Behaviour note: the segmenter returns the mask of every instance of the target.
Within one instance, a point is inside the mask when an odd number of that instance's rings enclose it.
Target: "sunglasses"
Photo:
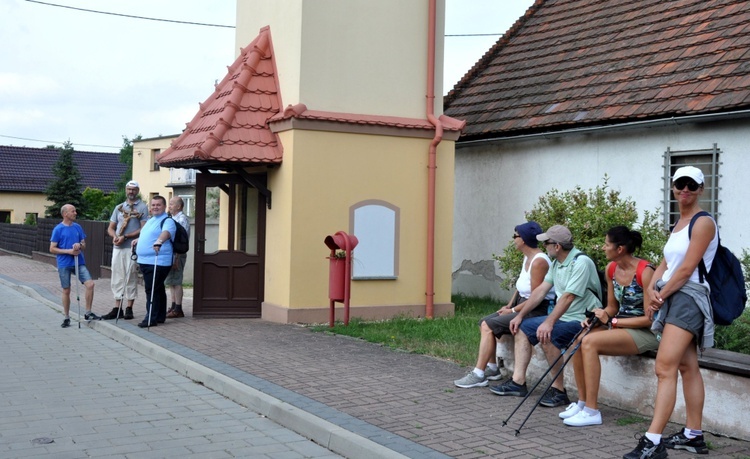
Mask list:
[[[513,235],[513,239],[521,237],[520,236],[520,235],[515,233]]]
[[[687,186],[688,190],[692,192],[697,191],[701,186],[693,180],[687,177],[682,177],[674,181],[673,185],[676,190],[681,191]]]
[[[556,242],[551,240],[548,240],[544,242],[544,246],[551,245],[553,245],[558,244]]]

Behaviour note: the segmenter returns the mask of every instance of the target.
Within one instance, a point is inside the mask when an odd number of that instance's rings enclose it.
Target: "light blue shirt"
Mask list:
[[[151,265],[164,266],[172,266],[173,249],[171,239],[173,239],[176,231],[175,223],[173,219],[169,219],[166,212],[161,215],[149,218],[149,219],[141,230],[136,249],[136,253],[138,257],[138,263]],[[164,229],[170,233],[170,238],[163,242],[157,258],[153,245]]]

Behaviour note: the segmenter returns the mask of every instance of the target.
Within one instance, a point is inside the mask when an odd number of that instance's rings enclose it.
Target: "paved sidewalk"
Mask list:
[[[222,396],[86,326],[78,329],[76,322],[68,329],[59,328],[60,314],[28,296],[0,283],[0,360],[4,364],[0,376],[0,458],[46,457],[53,458],[120,457],[137,458],[193,457],[198,458],[256,457],[261,458],[332,458],[340,456]]]
[[[324,430],[329,440],[316,441],[347,457],[386,456],[385,448],[396,456],[440,458],[444,457],[477,458],[483,457],[536,458],[621,457],[635,446],[634,434],[643,433],[648,420],[640,420],[631,413],[603,406],[604,425],[585,428],[565,427],[557,416],[558,409],[538,408],[517,437],[514,431],[528,412],[526,404],[504,428],[502,424],[521,399],[494,396],[486,389],[458,389],[452,386],[452,380],[464,375],[467,369],[446,361],[397,351],[345,337],[314,333],[303,327],[270,323],[256,319],[197,319],[191,317],[191,300],[183,301],[187,317],[168,321],[148,332],[134,325],[145,313],[142,287],[136,305],[136,320],[90,324],[91,328],[126,344],[228,397],[310,438]],[[16,256],[0,256],[0,282],[19,286],[29,294],[49,304],[58,304],[59,288],[55,267]],[[750,458],[750,443],[710,435],[706,436],[713,446],[710,458]],[[111,309],[113,302],[108,279],[96,280],[94,311],[102,315]],[[278,404],[276,410],[262,410],[272,402],[262,397],[269,397]],[[692,457],[689,453],[669,451],[670,457]],[[59,327],[59,313],[47,326]],[[667,431],[677,430],[680,426],[670,425]],[[351,435],[336,439],[343,432]]]

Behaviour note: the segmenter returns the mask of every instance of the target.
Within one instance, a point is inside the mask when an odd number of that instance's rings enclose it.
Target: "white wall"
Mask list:
[[[530,210],[540,197],[553,188],[563,192],[579,185],[586,190],[601,185],[605,173],[610,177],[609,186],[635,201],[640,210],[663,210],[663,154],[669,148],[674,151],[709,149],[716,143],[721,151],[719,205],[722,243],[740,255],[742,248],[750,248],[749,229],[745,223],[743,191],[745,178],[750,170],[749,155],[750,121],[739,120],[712,123],[680,125],[571,135],[560,137],[512,140],[490,144],[456,145],[453,262],[453,293],[482,296],[504,299],[508,295],[498,287],[499,273],[495,262],[495,278],[486,274],[494,253],[499,254],[510,243],[513,227],[525,221],[524,212]]]

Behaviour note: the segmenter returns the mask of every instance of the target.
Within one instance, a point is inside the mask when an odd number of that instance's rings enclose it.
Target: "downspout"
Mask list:
[[[435,93],[435,64],[436,14],[436,0],[429,0],[428,47],[427,88],[426,107],[427,119],[435,128],[435,135],[429,146],[428,157],[428,188],[427,193],[428,197],[427,248],[426,283],[426,307],[425,316],[430,319],[434,318],[434,272],[435,230],[436,160],[437,145],[441,142],[443,134],[443,128],[441,123],[434,113]]]

